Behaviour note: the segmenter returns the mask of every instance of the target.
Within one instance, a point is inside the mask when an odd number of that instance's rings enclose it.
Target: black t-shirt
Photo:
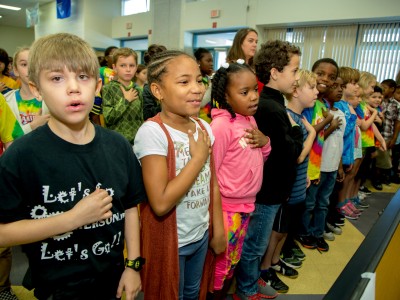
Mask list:
[[[271,151],[269,156],[264,165],[262,186],[256,197],[256,203],[261,204],[279,204],[287,201],[292,189],[296,175],[297,161],[303,147],[303,136],[301,128],[298,126],[292,127],[284,104],[284,99],[281,93],[277,90],[264,86],[260,96],[259,104],[256,114],[254,115],[259,129],[262,133],[270,138],[271,146]]]
[[[24,219],[37,219],[54,216],[69,210],[81,199],[99,187],[108,191],[113,198],[112,205],[113,216],[109,219],[84,226],[75,230],[38,242],[26,245],[24,249],[28,256],[34,286],[49,289],[70,281],[77,281],[88,276],[92,276],[110,268],[117,262],[121,262],[124,245],[124,226],[125,210],[134,207],[145,198],[141,169],[130,145],[121,135],[110,130],[95,126],[95,138],[87,145],[78,145],[67,142],[56,135],[45,125],[15,141],[0,159],[0,221],[6,223]]]

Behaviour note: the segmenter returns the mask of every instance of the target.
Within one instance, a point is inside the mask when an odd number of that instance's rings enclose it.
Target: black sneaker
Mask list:
[[[375,189],[380,191],[380,190],[384,189],[383,188],[381,183],[377,181],[378,182],[373,182],[372,184]]]
[[[371,192],[366,186],[360,186],[359,191],[367,195],[371,195],[372,194],[372,190]]]
[[[302,265],[302,261],[298,258],[293,255],[289,256],[285,256],[282,254],[280,258],[281,262],[290,267],[296,269],[300,268]],[[286,255],[288,255],[287,253]]]
[[[294,242],[292,246],[292,249],[291,250],[293,254],[293,256],[297,258],[301,261],[303,261],[306,257],[306,256],[299,246],[298,246],[296,242]]]
[[[277,272],[281,274],[290,278],[294,279],[298,277],[298,272],[294,269],[284,263],[283,263],[280,261],[277,262],[279,263],[273,264],[272,263],[271,268],[275,270]]]
[[[317,249],[320,251],[327,252],[329,250],[329,246],[326,242],[323,237],[318,237],[320,238],[316,238],[317,244]]]
[[[317,247],[317,242],[315,238],[316,237],[310,236],[298,236],[298,240],[302,245],[304,247],[310,249],[316,249]]]
[[[0,293],[0,299],[3,300],[18,300],[18,299],[14,293],[11,288],[4,290],[1,292]]]
[[[279,293],[287,293],[289,289],[289,288],[285,283],[281,281],[277,275],[275,270],[271,268],[269,268],[269,269],[261,271],[261,278],[268,284],[273,288]]]

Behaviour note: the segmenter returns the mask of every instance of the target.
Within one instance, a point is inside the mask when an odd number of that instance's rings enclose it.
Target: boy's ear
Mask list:
[[[150,89],[151,91],[155,98],[156,96],[157,100],[161,102],[163,99],[161,88],[159,84],[153,82],[152,84],[151,82]]]
[[[276,68],[272,68],[270,72],[270,78],[274,80],[278,79],[277,78],[277,76],[279,72]]]
[[[35,98],[39,100],[43,100],[40,92],[39,89],[36,84],[31,81],[28,82],[31,93],[35,96]]]
[[[102,81],[99,77],[97,84],[96,85],[96,94],[97,96],[100,92],[102,87]]]

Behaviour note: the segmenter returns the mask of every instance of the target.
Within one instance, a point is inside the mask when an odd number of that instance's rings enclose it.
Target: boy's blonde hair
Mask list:
[[[364,71],[363,71],[361,72],[360,73],[360,78],[358,82],[358,84],[362,90],[368,89],[367,88],[371,82],[376,81],[376,76],[368,72]]]
[[[17,63],[18,57],[20,53],[25,51],[29,51],[31,49],[28,47],[18,47],[15,53],[14,52],[13,61],[13,67],[16,68],[17,68]]]
[[[99,63],[96,54],[91,46],[86,41],[75,35],[67,33],[59,33],[46,36],[39,39],[34,42],[30,50],[28,61],[29,78],[35,85],[40,86],[39,81],[40,72],[46,70],[61,71],[66,67],[69,71],[76,72],[83,72],[90,76],[95,78],[97,82],[99,75]]]
[[[302,88],[307,84],[311,85],[315,85],[316,84],[317,76],[315,73],[308,70],[302,69],[301,68],[298,72],[298,74],[299,80],[298,80],[296,85],[296,89],[301,88]],[[289,94],[285,95],[288,100],[292,100],[292,95],[294,94]]]
[[[341,67],[339,68],[338,77],[339,77],[343,80],[343,84],[346,85],[349,83],[353,82],[358,83],[360,79],[360,72],[356,69],[355,69],[348,67]]]
[[[120,56],[121,57],[127,57],[132,56],[135,58],[135,62],[137,63],[138,57],[136,52],[130,48],[117,48],[113,53],[113,57],[112,55],[113,60],[113,64],[116,64]]]

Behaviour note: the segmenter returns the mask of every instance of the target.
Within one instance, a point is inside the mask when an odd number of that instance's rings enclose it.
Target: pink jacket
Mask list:
[[[258,128],[255,119],[251,116],[244,116],[237,114],[234,120],[226,109],[213,109],[211,126],[215,139],[213,147],[213,152],[215,168],[220,190],[223,208],[227,207],[231,208],[237,205],[251,206],[254,210],[254,204],[257,194],[261,187],[263,176],[263,165],[272,149],[269,141],[263,148],[251,148],[245,141],[245,129]],[[252,211],[244,211],[240,209],[238,211],[248,212]]]

